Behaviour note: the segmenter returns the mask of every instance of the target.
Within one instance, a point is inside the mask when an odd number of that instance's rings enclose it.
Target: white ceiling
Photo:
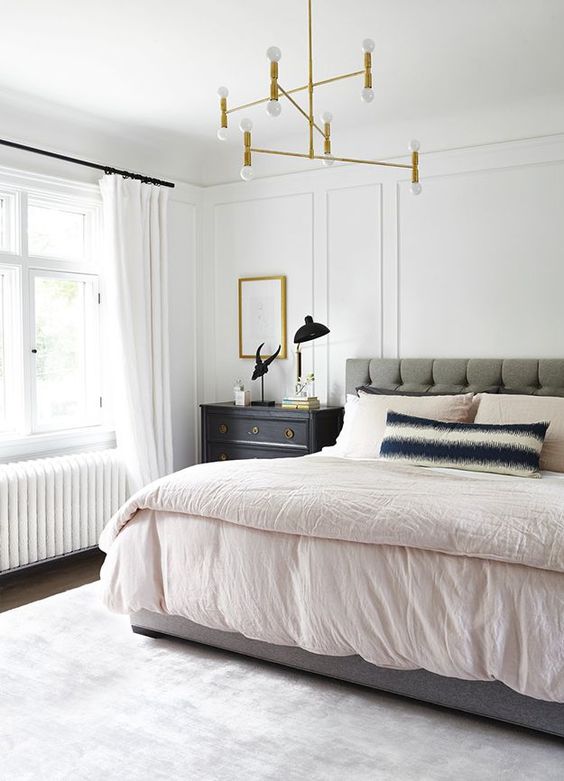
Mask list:
[[[230,101],[242,103],[267,94],[268,83],[267,45],[275,44],[281,47],[280,83],[287,88],[307,82],[306,0],[160,0],[48,0],[0,0],[2,43],[0,47],[0,89],[84,111],[106,120],[157,133],[175,133],[193,142],[214,139],[218,120],[216,89],[220,83],[230,87]],[[329,108],[335,115],[335,129],[453,115],[551,96],[564,102],[564,0],[349,0],[314,0],[315,79],[362,68],[361,40],[367,36],[375,38],[374,69],[375,102],[366,106],[359,101],[360,79],[352,80],[318,90],[318,110]],[[260,107],[249,112],[263,141],[300,131],[304,120],[286,103],[281,119],[272,121]]]

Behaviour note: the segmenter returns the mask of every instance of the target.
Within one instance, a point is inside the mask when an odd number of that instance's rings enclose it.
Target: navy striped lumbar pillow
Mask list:
[[[442,467],[489,472],[528,477],[540,477],[539,459],[549,422],[526,424],[477,424],[445,422],[406,415],[389,411],[385,433],[380,452],[380,458],[419,466]]]

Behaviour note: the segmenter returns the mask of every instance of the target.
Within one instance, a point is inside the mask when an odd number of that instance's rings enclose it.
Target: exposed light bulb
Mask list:
[[[333,165],[335,161],[334,158],[331,154],[325,154],[323,158],[322,163],[324,166],[329,167]]]
[[[367,38],[363,40],[362,45],[362,51],[365,53],[370,53],[374,51],[375,47],[375,43],[373,39]]]
[[[361,100],[366,103],[369,103],[373,101],[374,97],[374,92],[372,88],[368,88],[366,87],[362,89],[361,94]]]
[[[411,152],[418,151],[420,148],[420,143],[417,139],[412,139],[408,147],[409,151]]]
[[[224,86],[220,86],[217,91],[217,95],[221,98],[227,98],[229,94],[229,92],[228,88]]]
[[[217,136],[218,140],[222,141],[226,141],[228,137],[228,128],[222,127],[220,127],[217,131]]]
[[[250,166],[246,165],[241,168],[241,169],[240,173],[241,177],[244,181],[249,181],[253,178],[254,174],[253,168]]]
[[[278,100],[269,100],[266,105],[266,112],[270,117],[275,118],[281,115],[282,107]]]
[[[332,122],[333,118],[332,112],[326,111],[321,114],[321,121],[324,123],[328,124]]]
[[[239,127],[242,132],[250,132],[252,129],[253,125],[252,121],[248,118],[243,118],[240,122]]]
[[[281,59],[282,53],[279,48],[275,46],[272,46],[267,49],[266,54],[267,59],[273,62],[277,62]]]
[[[419,195],[422,191],[422,186],[419,182],[415,182],[411,184],[410,190],[413,195]]]

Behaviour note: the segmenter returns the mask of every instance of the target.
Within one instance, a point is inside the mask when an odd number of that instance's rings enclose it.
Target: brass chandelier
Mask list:
[[[404,164],[334,156],[331,147],[331,124],[334,116],[329,112],[324,112],[320,118],[322,127],[316,123],[314,113],[314,90],[318,87],[337,81],[360,76],[364,77],[364,86],[361,91],[362,102],[369,103],[374,99],[372,79],[372,53],[376,45],[372,39],[365,39],[362,44],[364,58],[363,69],[319,81],[313,81],[312,10],[312,0],[308,0],[308,83],[302,86],[286,90],[279,83],[279,62],[282,55],[280,49],[275,46],[269,47],[265,55],[270,62],[270,96],[228,109],[227,99],[230,91],[224,85],[216,91],[220,99],[220,127],[217,132],[218,140],[223,141],[227,140],[228,124],[228,116],[235,112],[261,104],[266,103],[266,111],[269,116],[274,118],[279,116],[281,112],[280,96],[285,97],[307,121],[309,128],[309,147],[307,153],[301,153],[252,147],[252,121],[246,117],[241,120],[239,127],[243,134],[244,151],[241,178],[246,181],[253,179],[252,154],[278,155],[316,160],[321,160],[325,166],[331,166],[336,161],[407,169],[411,170],[411,192],[417,196],[421,191],[421,185],[419,181],[419,142],[415,140],[410,142],[411,164]],[[304,110],[291,95],[308,90],[308,111]],[[315,130],[323,137],[323,154],[316,154],[314,143],[314,134]]]

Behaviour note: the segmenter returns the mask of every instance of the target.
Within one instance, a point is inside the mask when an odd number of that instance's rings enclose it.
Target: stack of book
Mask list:
[[[321,406],[318,397],[314,396],[310,397],[300,396],[290,396],[284,398],[282,401],[282,408],[302,410],[308,410],[317,409]]]

